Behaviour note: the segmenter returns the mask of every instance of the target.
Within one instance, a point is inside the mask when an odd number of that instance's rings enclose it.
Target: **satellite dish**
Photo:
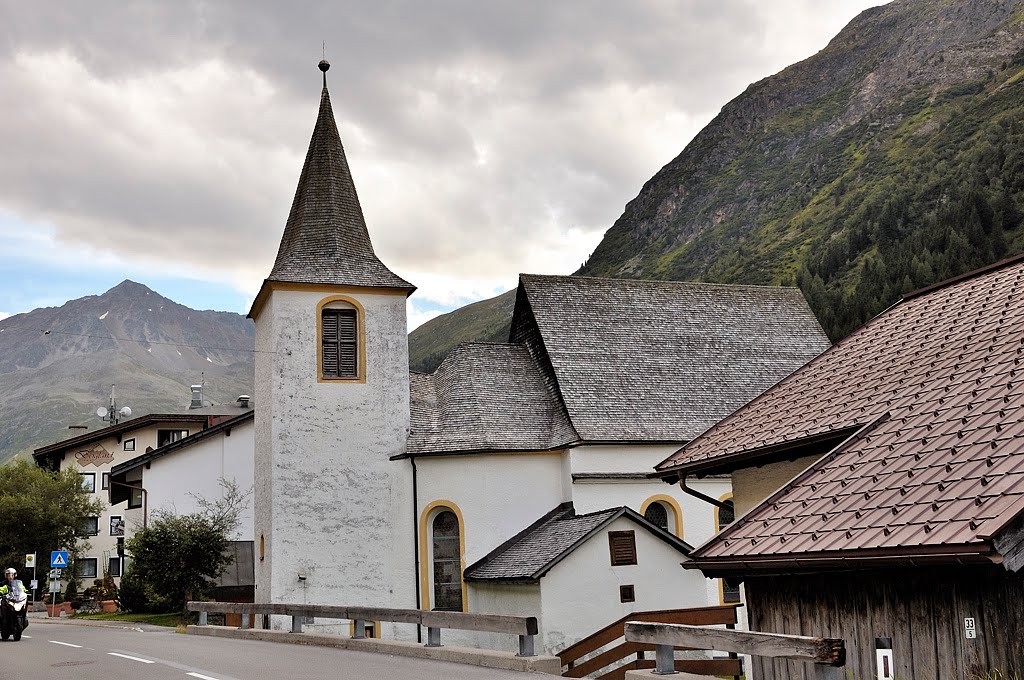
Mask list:
[[[107,408],[101,406],[96,410],[96,414],[100,419],[104,418],[108,415],[108,411]]]
[[[119,409],[119,414],[124,418],[129,418],[132,413],[130,407],[126,406]]]

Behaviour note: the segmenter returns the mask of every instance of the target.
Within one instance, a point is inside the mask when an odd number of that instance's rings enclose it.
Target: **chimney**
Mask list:
[[[201,384],[191,385],[191,401],[189,409],[203,408],[203,387]]]
[[[236,400],[240,408],[246,409],[250,408],[250,404],[251,396],[242,394]]]

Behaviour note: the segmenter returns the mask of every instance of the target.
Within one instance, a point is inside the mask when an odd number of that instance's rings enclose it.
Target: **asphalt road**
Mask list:
[[[225,639],[179,634],[169,629],[137,629],[56,622],[33,618],[21,642],[0,642],[0,677],[4,680],[254,680],[321,680],[325,678],[388,680],[525,680],[536,675],[427,660],[347,650],[256,641]]]

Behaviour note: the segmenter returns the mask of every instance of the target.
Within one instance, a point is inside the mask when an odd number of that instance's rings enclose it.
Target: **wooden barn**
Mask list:
[[[751,630],[843,638],[848,649],[847,677],[930,680],[1024,676],[1024,505],[1024,255],[911,294],[786,379],[696,439],[658,466],[659,475],[686,488],[687,478],[731,472],[737,521],[694,552],[692,565],[710,576],[743,583]],[[753,658],[752,678],[768,680],[806,677],[800,663]]]

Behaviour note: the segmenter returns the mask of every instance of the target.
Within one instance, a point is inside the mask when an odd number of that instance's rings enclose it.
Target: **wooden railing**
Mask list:
[[[749,631],[728,630],[698,626],[630,621],[625,624],[625,637],[628,642],[656,645],[655,674],[669,675],[685,669],[680,668],[681,660],[675,660],[673,649],[681,646],[691,648],[722,651],[768,657],[813,662],[812,671],[808,677],[817,680],[838,680],[844,677],[841,667],[846,664],[845,642],[841,639],[786,635]]]
[[[564,677],[580,678],[635,656],[632,661],[618,666],[599,676],[603,680],[622,680],[626,671],[654,667],[654,660],[645,658],[645,653],[655,651],[655,644],[626,641],[583,661],[579,660],[623,637],[626,621],[637,621],[701,625],[719,625],[734,626],[737,620],[737,608],[740,604],[683,609],[648,611],[629,614],[558,653],[562,663]],[[688,672],[713,675],[738,676],[742,674],[741,661],[735,658],[717,659],[694,659],[680,660]]]
[[[291,617],[291,633],[302,633],[303,622],[307,617],[346,620],[354,622],[352,638],[361,639],[365,637],[365,624],[369,621],[381,621],[422,625],[427,627],[427,647],[441,647],[441,629],[467,630],[517,635],[519,639],[519,656],[535,656],[535,637],[539,631],[536,617],[527,617],[404,609],[273,603],[275,604],[212,602],[188,602],[187,610],[199,613],[199,626],[208,625],[208,613],[223,613],[242,614],[241,628],[248,628],[250,616],[282,615]]]

